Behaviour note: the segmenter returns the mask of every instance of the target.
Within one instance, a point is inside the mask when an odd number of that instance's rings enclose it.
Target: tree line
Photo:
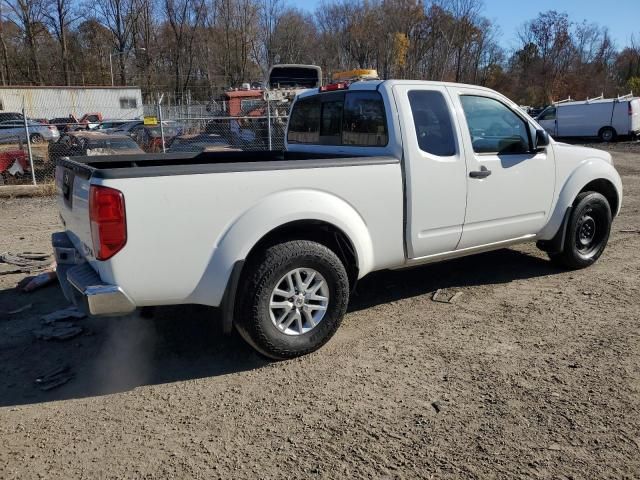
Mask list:
[[[382,78],[406,78],[452,81],[483,85],[499,90],[521,104],[540,105],[566,97],[580,98],[640,92],[640,32],[625,45],[615,45],[607,27],[570,18],[564,12],[546,11],[520,26],[515,48],[508,50],[500,43],[504,31],[485,16],[482,0],[323,0],[314,13],[303,11],[281,0],[0,0],[0,82],[4,85],[110,85],[139,85],[147,96],[169,91],[180,101],[208,100],[227,88],[263,79],[270,66],[276,63],[307,63],[320,65],[327,76],[334,71],[356,68],[376,68]]]

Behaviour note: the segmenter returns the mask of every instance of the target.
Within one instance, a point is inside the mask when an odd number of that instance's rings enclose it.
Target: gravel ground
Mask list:
[[[570,273],[554,268],[532,244],[402,272],[380,272],[361,282],[344,323],[333,340],[317,353],[293,361],[271,363],[258,356],[235,335],[223,336],[214,311],[196,307],[165,308],[150,320],[138,316],[79,320],[84,334],[62,343],[34,339],[33,330],[40,326],[39,316],[66,305],[56,285],[30,294],[17,294],[12,288],[22,275],[0,275],[0,478],[526,478],[591,479],[640,477],[640,214],[640,147],[630,142],[612,151],[626,189],[621,216],[615,221],[608,249],[595,266]],[[52,199],[0,199],[0,250],[46,250],[50,233],[59,227]],[[67,364],[75,378],[59,388],[43,393],[33,381],[43,372]],[[432,302],[432,292],[439,288],[464,292],[455,304]],[[5,312],[29,304],[32,308],[10,316]]]

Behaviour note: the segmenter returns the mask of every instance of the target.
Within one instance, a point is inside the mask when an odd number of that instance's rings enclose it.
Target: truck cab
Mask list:
[[[411,263],[423,258],[536,235],[551,217],[555,188],[555,148],[540,144],[540,138],[549,141],[517,106],[498,93],[481,87],[405,81],[365,81],[346,86],[337,85],[322,92],[309,91],[299,96],[290,117],[285,147],[290,151],[319,152],[341,154],[392,155],[403,157],[407,198],[406,250]],[[396,105],[400,115],[393,115]]]

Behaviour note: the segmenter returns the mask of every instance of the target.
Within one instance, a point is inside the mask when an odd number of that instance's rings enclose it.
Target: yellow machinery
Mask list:
[[[342,82],[364,80],[380,80],[376,69],[354,69],[348,71],[336,72],[332,74],[332,82]]]

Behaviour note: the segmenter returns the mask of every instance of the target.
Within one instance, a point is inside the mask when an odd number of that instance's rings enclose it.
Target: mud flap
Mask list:
[[[548,240],[541,240],[536,243],[536,245],[540,250],[554,254],[563,252],[565,241],[567,228],[571,211],[571,207],[568,207],[564,215],[563,220],[557,233],[552,239]]]
[[[233,266],[231,274],[220,305],[221,311],[223,332],[227,334],[231,333],[233,326],[233,319],[235,311],[236,297],[237,290],[241,274],[244,264],[244,260],[238,260]]]

